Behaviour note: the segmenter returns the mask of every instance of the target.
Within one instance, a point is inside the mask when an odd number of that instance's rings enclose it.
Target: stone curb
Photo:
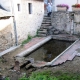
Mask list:
[[[0,53],[0,57],[3,56],[3,55],[15,50],[16,49],[20,47],[22,45],[17,45],[19,46],[14,46]]]

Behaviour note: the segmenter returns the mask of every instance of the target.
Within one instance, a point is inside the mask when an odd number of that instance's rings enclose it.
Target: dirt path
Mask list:
[[[0,58],[0,66],[1,72],[5,74],[5,72],[11,68],[12,67],[13,67],[15,61],[14,58],[17,54],[25,50],[26,49],[22,46],[20,47],[14,51],[10,52],[6,54],[1,57]]]

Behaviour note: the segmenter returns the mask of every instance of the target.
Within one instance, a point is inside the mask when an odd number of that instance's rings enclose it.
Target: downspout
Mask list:
[[[11,12],[13,15],[13,24],[14,30],[15,40],[15,44],[17,47],[18,43],[18,39],[17,35],[16,22],[14,9],[14,4],[11,0],[11,11],[13,12]]]
[[[14,29],[15,39],[15,45],[17,46],[18,45],[18,41],[17,34],[16,24],[15,15],[13,18]]]
[[[74,14],[72,12],[71,17],[71,35],[74,34]]]

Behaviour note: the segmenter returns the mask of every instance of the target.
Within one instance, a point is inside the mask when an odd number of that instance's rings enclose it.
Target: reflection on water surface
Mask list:
[[[48,62],[54,59],[56,57],[68,47],[74,42],[65,41],[55,40],[50,40],[50,41],[43,45],[35,51],[33,52],[28,56],[26,57],[30,57],[35,59],[33,60],[46,61]]]

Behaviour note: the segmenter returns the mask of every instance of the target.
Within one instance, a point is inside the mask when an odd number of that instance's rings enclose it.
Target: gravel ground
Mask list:
[[[65,72],[79,73],[80,73],[80,57],[76,57],[71,61],[67,61],[64,63],[60,65],[52,67],[47,67],[35,69],[35,68],[27,70],[26,69],[22,70],[21,69],[21,73],[17,73],[12,71],[6,70],[1,71],[4,75],[5,76],[9,76],[10,78],[10,80],[18,80],[19,76],[20,77],[25,73],[27,73],[27,76],[33,72],[38,72],[45,71],[50,70],[48,71],[53,71],[53,73],[60,71]]]

